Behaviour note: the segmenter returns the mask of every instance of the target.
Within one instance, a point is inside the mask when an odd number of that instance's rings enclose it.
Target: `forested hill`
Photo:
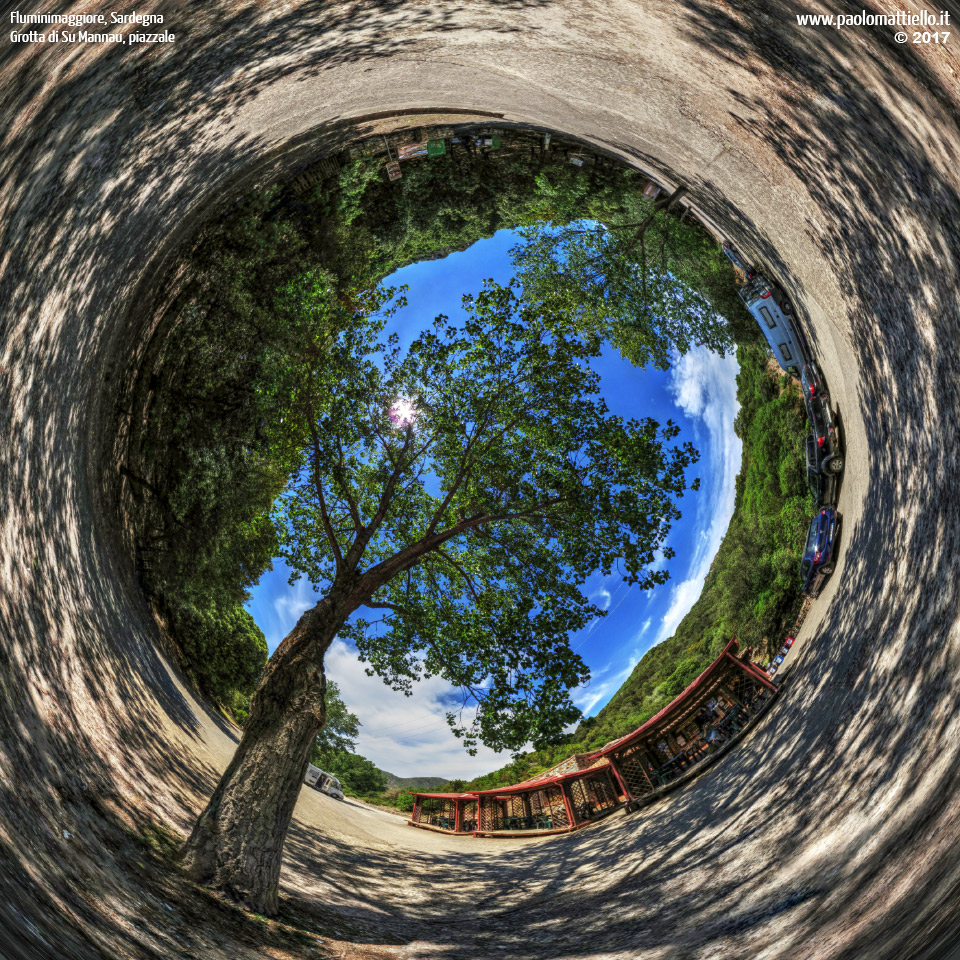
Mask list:
[[[734,427],[743,444],[742,467],[737,479],[735,509],[730,524],[709,572],[701,594],[673,636],[649,650],[635,666],[629,678],[596,717],[585,719],[568,740],[552,748],[526,754],[507,766],[458,787],[482,789],[520,781],[552,766],[570,754],[595,749],[633,730],[674,698],[716,657],[731,636],[737,636],[743,645],[769,650],[778,643],[788,625],[793,623],[801,602],[799,567],[806,525],[813,508],[805,486],[803,446],[808,427],[798,386],[769,362],[765,347],[742,345],[738,349],[740,372],[737,379],[740,411]]]
[[[416,777],[399,777],[387,771],[380,770],[386,781],[387,789],[394,788],[411,791],[428,791],[438,789],[448,782],[447,778],[426,776]]]

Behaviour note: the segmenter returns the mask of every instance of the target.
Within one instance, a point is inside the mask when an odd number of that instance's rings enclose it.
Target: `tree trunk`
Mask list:
[[[236,753],[178,857],[192,880],[221,890],[253,912],[274,916],[278,908],[278,887],[284,841],[309,760],[310,751],[325,719],[323,656],[346,617],[328,597],[306,612],[272,657],[251,703],[248,720]]]

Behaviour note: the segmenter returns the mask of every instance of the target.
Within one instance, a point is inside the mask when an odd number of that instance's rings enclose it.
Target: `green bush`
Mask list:
[[[252,693],[258,683],[267,659],[267,645],[263,634],[248,612],[239,606],[223,608],[214,606],[200,607],[193,604],[176,603],[171,612],[177,625],[177,637],[192,672],[202,688],[228,705]]]

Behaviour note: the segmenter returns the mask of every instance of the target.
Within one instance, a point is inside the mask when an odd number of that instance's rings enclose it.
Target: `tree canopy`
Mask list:
[[[404,263],[457,251],[501,228],[549,220],[556,225],[578,221],[615,225],[642,222],[651,209],[641,190],[644,180],[636,171],[599,163],[580,170],[567,164],[562,150],[542,153],[539,132],[513,131],[508,147],[492,156],[452,146],[445,157],[406,165],[402,181],[388,182],[378,159],[360,157],[305,188],[275,185],[245,198],[226,218],[208,226],[170,288],[177,291],[143,369],[133,438],[123,470],[132,498],[141,577],[173,638],[173,650],[203,688],[242,717],[242,704],[266,661],[264,647],[253,643],[241,612],[246,592],[278,553],[269,507],[290,476],[291,428],[284,358],[293,354],[304,329],[299,309],[313,284],[334,285],[344,312],[359,309],[357,292]],[[728,262],[712,239],[694,219],[658,213],[649,233],[653,245],[663,221],[670,233],[670,272],[706,297],[740,338],[758,331],[737,297]]]
[[[587,678],[586,667],[570,649],[567,637],[603,613],[578,588],[596,570],[608,575],[616,564],[627,581],[650,588],[669,576],[653,566],[686,485],[685,470],[697,457],[689,443],[671,445],[679,427],[649,419],[625,421],[609,414],[588,361],[599,354],[603,339],[558,315],[528,308],[511,288],[489,283],[482,293],[464,300],[470,316],[460,328],[441,315],[403,352],[394,338],[380,342],[383,320],[329,323],[339,306],[331,287],[313,286],[314,303],[301,315],[322,318],[322,331],[304,339],[309,345],[291,368],[291,414],[307,439],[298,468],[275,513],[285,561],[323,594],[348,579],[375,585],[361,605],[371,612],[350,618],[339,634],[352,640],[370,669],[406,693],[417,678],[439,674],[461,691],[460,707],[477,704],[476,717],[467,722],[453,704],[448,719],[470,748],[478,739],[498,749],[548,742],[579,715],[568,693]]]
[[[510,251],[526,303],[574,317],[581,325],[608,337],[637,366],[653,365],[664,370],[670,366],[672,352],[686,353],[693,345],[703,345],[721,354],[733,347],[736,332],[709,296],[696,289],[716,251],[702,230],[683,223],[669,208],[684,188],[679,188],[671,197],[653,204],[639,190],[624,194],[621,204],[603,222],[591,218],[589,181],[585,178],[552,177],[544,171],[536,179],[537,203],[533,205],[521,241]]]

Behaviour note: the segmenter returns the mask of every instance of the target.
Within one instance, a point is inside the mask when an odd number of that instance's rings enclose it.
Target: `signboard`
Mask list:
[[[572,156],[568,159],[570,163],[578,167],[582,167],[584,162],[583,158],[579,156]]]
[[[427,141],[427,154],[431,157],[441,156],[445,154],[445,141],[442,139],[436,139]]]
[[[391,161],[386,164],[386,169],[390,180],[393,181],[401,178],[402,174],[399,162],[395,161]]]
[[[414,143],[400,146],[397,151],[399,160],[405,160],[427,155],[428,149],[426,140],[425,142]]]

